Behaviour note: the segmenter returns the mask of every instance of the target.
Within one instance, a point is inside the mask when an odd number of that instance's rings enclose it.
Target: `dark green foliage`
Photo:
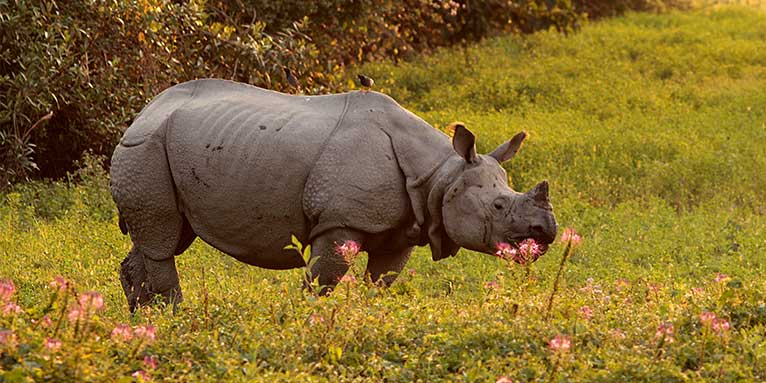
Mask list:
[[[172,1],[168,0],[102,1],[71,0],[63,1],[12,0],[0,2],[0,147],[0,188],[29,176],[62,177],[87,149],[98,155],[109,155],[122,131],[151,97],[173,84],[200,77],[226,78],[278,90],[288,90],[283,68],[292,69],[306,93],[321,93],[345,88],[341,73],[347,65],[384,58],[402,59],[433,48],[478,40],[504,31],[527,32],[550,28],[563,32],[575,31],[586,18],[584,12],[600,15],[616,14],[628,9],[660,9],[666,1],[632,0],[619,1],[525,0],[446,1],[420,0],[311,0],[289,1],[251,0]],[[53,117],[31,130],[36,121],[53,111]],[[660,69],[657,76],[672,76],[672,72]],[[520,89],[515,97],[528,97],[526,90]],[[34,173],[36,163],[41,172]]]

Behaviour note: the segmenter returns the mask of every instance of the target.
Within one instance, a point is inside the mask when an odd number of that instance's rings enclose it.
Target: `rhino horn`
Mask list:
[[[549,203],[549,188],[547,180],[544,180],[527,193],[528,195],[536,201],[542,203]]]

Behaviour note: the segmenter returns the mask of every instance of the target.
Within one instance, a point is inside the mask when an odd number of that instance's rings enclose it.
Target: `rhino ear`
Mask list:
[[[514,156],[521,146],[524,140],[527,136],[526,132],[522,131],[514,136],[512,139],[502,144],[495,149],[490,155],[496,159],[500,163],[510,160]]]
[[[477,157],[475,145],[475,135],[467,129],[462,123],[453,123],[454,129],[453,146],[454,150],[470,164],[477,162]]]

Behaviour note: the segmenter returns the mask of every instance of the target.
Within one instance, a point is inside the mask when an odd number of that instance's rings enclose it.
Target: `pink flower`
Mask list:
[[[699,314],[699,318],[701,323],[706,326],[711,326],[714,320],[716,320],[716,314],[712,312],[703,311],[703,312]]]
[[[502,259],[506,260],[515,259],[517,256],[518,252],[516,248],[512,247],[509,243],[502,242],[496,244],[496,251],[494,255]]]
[[[651,282],[647,282],[647,286],[649,290],[655,293],[657,293],[659,292],[661,287],[660,284]]]
[[[83,292],[78,298],[78,301],[82,309],[86,311],[96,311],[104,309],[104,303],[102,295],[100,293],[93,291]]]
[[[569,336],[559,334],[552,338],[549,342],[549,349],[554,352],[567,352],[571,347],[571,340]]]
[[[490,290],[494,290],[499,288],[499,284],[495,281],[489,281],[485,283],[484,288]]]
[[[510,378],[503,376],[502,376],[498,378],[495,383],[513,383],[513,382]]]
[[[123,324],[119,324],[111,331],[111,339],[117,341],[130,341],[133,337],[133,332],[130,326]]]
[[[416,270],[414,268],[410,268],[409,270],[408,268],[408,272],[411,277],[417,276],[416,275]]]
[[[694,287],[690,289],[690,293],[693,295],[701,295],[704,291],[704,289],[700,287]]]
[[[11,302],[7,302],[2,308],[2,314],[7,316],[20,313],[22,311],[20,306],[15,303]]]
[[[356,279],[354,275],[346,274],[341,277],[339,281],[342,282],[352,283],[356,282]]]
[[[0,303],[9,302],[16,289],[14,283],[10,280],[0,279]]]
[[[518,247],[519,249],[519,254],[523,261],[524,262],[518,262],[524,264],[529,261],[533,261],[537,259],[541,253],[541,249],[538,243],[532,238],[528,238],[519,243]]]
[[[618,291],[621,290],[622,290],[630,285],[630,281],[626,279],[623,278],[619,278],[615,280],[615,286]]]
[[[672,343],[674,340],[673,335],[674,331],[674,327],[672,323],[668,322],[664,322],[659,325],[655,334],[655,339],[659,339],[664,340],[665,343]]]
[[[11,346],[14,342],[15,344],[15,334],[13,331],[9,330],[0,330],[0,345],[6,345]]]
[[[148,355],[144,357],[143,362],[145,366],[149,369],[156,369],[158,364],[157,358],[154,356],[148,356]]]
[[[561,241],[565,243],[570,242],[572,246],[576,246],[580,244],[581,240],[581,236],[578,234],[576,232],[573,228],[566,228],[563,232],[561,237]]]
[[[56,276],[49,284],[49,286],[57,292],[63,292],[67,290],[69,288],[70,284],[67,280],[60,276]]]
[[[731,278],[727,275],[719,272],[716,273],[715,282],[720,283],[726,281]]]
[[[358,254],[360,250],[360,245],[356,242],[352,240],[346,240],[341,244],[336,246],[335,250],[337,254],[341,255],[347,263],[351,263],[355,258]]]
[[[67,315],[68,320],[71,322],[76,322],[80,320],[82,320],[86,318],[86,312],[82,310],[79,306],[74,306],[76,307],[71,308],[68,314]]]
[[[712,328],[717,334],[721,336],[723,335],[730,330],[730,325],[728,321],[722,318],[715,318],[712,322]]]
[[[592,309],[588,306],[584,306],[579,309],[579,314],[583,319],[588,320],[592,318],[593,313]]]
[[[147,372],[146,372],[142,370],[139,370],[134,372],[131,376],[138,379],[141,382],[146,382],[150,381],[150,377]]]
[[[325,321],[323,317],[317,314],[312,314],[309,319],[309,322],[311,325],[315,325],[323,323]]]
[[[31,323],[35,324],[39,323],[43,328],[48,328],[52,325],[52,321],[49,315],[47,313],[45,316],[39,319],[39,321],[33,319]]]
[[[595,282],[594,278],[590,277],[586,279],[586,285],[578,290],[582,292],[598,294],[601,294],[602,292],[601,286],[599,284],[595,284]]]
[[[136,326],[133,331],[133,334],[136,338],[144,340],[150,343],[156,339],[156,328],[150,324],[146,326]]]
[[[611,330],[610,331],[610,335],[614,338],[620,340],[625,339],[626,337],[625,333],[620,329],[616,328]]]
[[[49,351],[55,351],[59,349],[62,345],[62,343],[60,340],[53,338],[46,338],[44,345],[45,349]]]

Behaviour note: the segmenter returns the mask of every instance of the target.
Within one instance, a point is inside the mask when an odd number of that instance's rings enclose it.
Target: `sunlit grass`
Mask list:
[[[550,182],[553,202],[561,227],[575,227],[583,239],[565,265],[548,319],[545,314],[565,244],[557,243],[528,271],[494,257],[462,250],[457,257],[433,263],[427,248],[418,249],[393,288],[381,289],[363,282],[364,255],[352,269],[359,282],[343,283],[330,297],[317,299],[301,290],[302,271],[270,271],[246,266],[198,241],[177,260],[185,300],[175,316],[169,308],[146,308],[131,318],[118,279],[118,268],[130,245],[117,226],[104,175],[84,173],[81,185],[39,184],[18,187],[0,201],[0,279],[12,279],[17,289],[10,300],[24,311],[0,316],[0,331],[13,331],[15,340],[0,343],[0,375],[4,381],[131,381],[138,370],[154,381],[491,381],[505,376],[516,381],[766,381],[766,198],[766,17],[761,11],[725,8],[688,14],[636,15],[594,24],[568,37],[552,33],[494,39],[469,49],[468,65],[461,51],[445,51],[399,66],[379,64],[364,68],[385,91],[438,127],[459,119],[478,135],[480,151],[487,151],[519,130],[529,130],[531,137],[508,167],[514,187],[524,191],[546,177]],[[46,313],[54,291],[48,283],[59,275],[72,282],[77,292],[99,291],[106,306],[85,324],[62,319],[59,331],[39,324],[44,315],[67,315],[75,296],[57,298]],[[112,341],[111,331],[119,324],[156,327],[155,342]],[[716,330],[699,315],[708,311],[730,324],[730,330]],[[59,349],[46,338],[62,341]]]

